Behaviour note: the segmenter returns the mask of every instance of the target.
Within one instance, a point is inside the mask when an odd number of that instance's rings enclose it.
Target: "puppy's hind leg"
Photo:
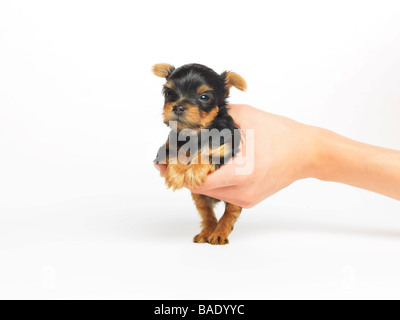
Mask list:
[[[193,242],[198,243],[204,243],[208,242],[208,238],[213,232],[217,225],[218,220],[217,219],[214,212],[214,207],[215,203],[214,199],[210,198],[206,196],[192,193],[192,197],[195,203],[197,209],[202,219],[201,225],[202,229],[200,233],[193,238]]]
[[[219,221],[214,231],[208,238],[208,243],[215,245],[223,245],[229,243],[228,237],[233,229],[234,225],[241,213],[242,208],[236,205],[230,203],[226,203],[226,206],[224,214]]]

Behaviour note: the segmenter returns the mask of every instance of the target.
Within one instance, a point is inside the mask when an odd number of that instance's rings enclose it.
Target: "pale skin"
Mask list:
[[[284,117],[268,113],[247,105],[229,105],[229,113],[240,129],[254,129],[254,153],[244,155],[248,157],[254,157],[254,170],[249,175],[236,175],[237,169],[243,165],[236,158],[213,173],[209,175],[205,183],[199,187],[191,188],[192,192],[202,194],[247,208],[253,207],[265,199],[296,181],[307,178],[316,178],[322,180],[342,183],[374,192],[396,199],[400,201],[400,151],[392,150],[365,144],[346,138],[328,130],[303,124]],[[246,136],[242,135],[242,150],[246,150]],[[166,165],[159,165],[162,175],[166,168]]]

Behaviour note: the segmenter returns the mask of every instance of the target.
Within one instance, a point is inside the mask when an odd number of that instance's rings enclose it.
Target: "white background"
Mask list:
[[[254,208],[245,210],[230,238],[231,245],[218,247],[190,242],[199,229],[199,219],[187,190],[174,193],[168,191],[152,164],[156,151],[166,138],[168,130],[162,123],[161,80],[150,73],[153,63],[166,62],[177,66],[192,62],[204,63],[219,72],[229,69],[241,74],[248,82],[249,92],[232,91],[231,103],[245,103],[307,123],[328,128],[351,138],[389,148],[400,149],[400,4],[396,1],[168,1],[0,1],[0,298],[88,298],[185,299],[350,298],[400,298],[400,202],[343,185],[311,180],[298,182]]]

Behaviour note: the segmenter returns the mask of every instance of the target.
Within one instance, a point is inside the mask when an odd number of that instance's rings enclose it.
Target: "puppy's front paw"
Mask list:
[[[208,238],[208,243],[212,244],[213,245],[224,245],[229,244],[228,235],[224,233],[220,232],[213,232]]]
[[[193,238],[193,242],[198,243],[207,243],[208,241],[209,236],[210,236],[215,228],[216,224],[216,223],[210,226],[205,228],[197,235]]]
[[[193,239],[193,242],[196,243],[207,243],[208,241],[208,235],[200,233],[201,234],[196,235]]]
[[[183,188],[185,183],[185,174],[186,168],[180,165],[168,165],[167,169],[165,173],[165,182],[168,188],[172,188],[175,192],[175,190]]]
[[[209,166],[211,165],[191,164],[186,171],[185,176],[185,184],[189,187],[198,187],[202,185],[206,180],[209,172],[213,171],[213,168]]]

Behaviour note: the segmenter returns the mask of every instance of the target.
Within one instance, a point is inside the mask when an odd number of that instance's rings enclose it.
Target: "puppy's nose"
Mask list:
[[[175,105],[173,108],[174,113],[179,116],[180,115],[182,115],[186,109],[184,106],[179,105]]]

